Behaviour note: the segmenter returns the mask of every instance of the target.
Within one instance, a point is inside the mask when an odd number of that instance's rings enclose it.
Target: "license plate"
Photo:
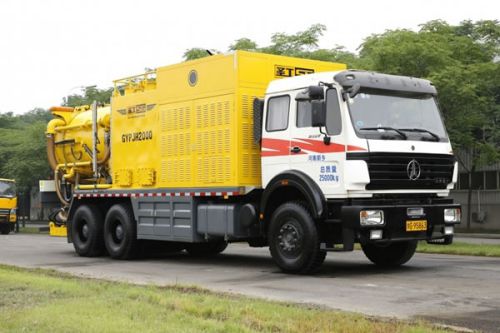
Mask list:
[[[426,231],[427,229],[427,220],[413,220],[409,221],[406,221],[406,231]]]

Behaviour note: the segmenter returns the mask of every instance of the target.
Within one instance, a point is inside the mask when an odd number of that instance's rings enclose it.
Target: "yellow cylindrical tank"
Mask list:
[[[75,108],[55,107],[50,109],[55,117],[47,126],[48,151],[48,156],[51,167],[55,170],[59,167],[62,171],[65,178],[70,182],[74,180],[77,173],[80,178],[89,178],[93,176],[92,165],[92,111],[89,106]],[[108,106],[103,107],[99,107],[97,111],[97,156],[98,164],[106,164],[109,157],[109,129],[111,108]]]

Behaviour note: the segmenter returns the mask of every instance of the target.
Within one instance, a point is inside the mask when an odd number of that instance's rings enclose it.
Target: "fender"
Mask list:
[[[312,211],[313,218],[322,218],[326,212],[326,200],[324,195],[317,183],[312,180],[313,179],[303,172],[296,170],[288,170],[277,175],[269,182],[263,193],[261,201],[261,212],[266,212],[266,207],[270,204],[269,201],[275,191],[284,187],[292,187],[298,190],[303,195]]]

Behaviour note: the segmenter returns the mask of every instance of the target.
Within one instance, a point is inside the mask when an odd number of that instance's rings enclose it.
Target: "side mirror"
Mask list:
[[[321,86],[309,86],[308,88],[301,92],[297,94],[296,98],[294,99],[297,101],[302,101],[319,100],[323,100],[324,98],[324,88]]]
[[[322,127],[326,126],[326,105],[324,101],[313,100],[312,102],[311,100],[311,110],[312,126],[315,127]]]
[[[355,83],[350,89],[349,87],[348,93],[350,98],[354,98],[360,91],[361,86],[360,85],[359,83]]]

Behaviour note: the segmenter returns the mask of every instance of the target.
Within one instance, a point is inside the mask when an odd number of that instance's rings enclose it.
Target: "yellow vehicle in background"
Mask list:
[[[8,234],[14,230],[15,224],[17,221],[17,217],[16,213],[17,207],[17,197],[15,181],[13,180],[0,178],[0,234]]]

